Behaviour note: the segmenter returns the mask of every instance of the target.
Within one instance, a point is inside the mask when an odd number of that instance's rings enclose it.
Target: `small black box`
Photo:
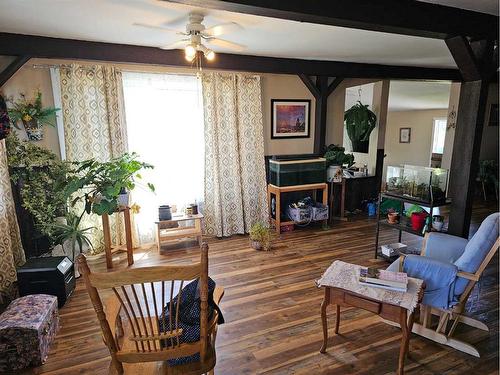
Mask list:
[[[57,257],[44,257],[28,259],[26,263],[17,270],[17,275],[19,291],[20,296],[35,294],[47,294],[56,296],[58,299],[58,306],[61,308],[73,291],[75,287],[74,265],[70,259],[64,256]]]

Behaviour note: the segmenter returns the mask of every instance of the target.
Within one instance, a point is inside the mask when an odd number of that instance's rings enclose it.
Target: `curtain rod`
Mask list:
[[[60,68],[67,68],[67,69],[71,68],[71,65],[65,64],[32,64],[31,67],[35,69],[41,69]],[[82,65],[78,67],[81,69],[87,69],[91,70],[94,68],[91,66],[86,66]]]

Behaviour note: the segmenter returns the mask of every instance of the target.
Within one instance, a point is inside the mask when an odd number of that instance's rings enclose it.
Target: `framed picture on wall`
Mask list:
[[[271,139],[278,139],[301,138],[306,138],[310,137],[310,112],[311,100],[279,99],[271,99]]]
[[[411,139],[411,128],[407,127],[403,128],[400,128],[399,141],[399,143],[410,143]]]

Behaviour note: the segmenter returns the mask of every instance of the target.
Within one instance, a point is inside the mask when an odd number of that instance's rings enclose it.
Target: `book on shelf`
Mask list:
[[[384,287],[387,289],[402,291],[407,291],[408,278],[406,273],[400,272],[395,272],[384,270],[380,270],[373,268],[361,268],[360,270],[359,281],[361,284],[369,286]]]

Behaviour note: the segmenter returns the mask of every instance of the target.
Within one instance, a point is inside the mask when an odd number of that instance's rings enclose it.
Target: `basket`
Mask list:
[[[297,223],[301,223],[310,221],[312,217],[312,211],[310,207],[300,208],[296,208],[292,206],[288,206],[287,213],[288,217],[293,221]]]
[[[329,216],[329,210],[327,205],[324,205],[320,203],[317,203],[312,209],[312,220],[317,221],[327,220]]]

